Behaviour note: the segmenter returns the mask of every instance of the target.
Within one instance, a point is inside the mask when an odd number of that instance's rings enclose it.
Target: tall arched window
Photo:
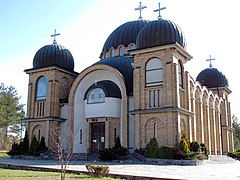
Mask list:
[[[111,51],[111,57],[114,57],[114,48],[112,48]]]
[[[122,45],[119,49],[119,56],[123,56],[124,54],[124,49]]]
[[[146,66],[146,86],[149,87],[154,86],[158,86],[163,84],[162,65],[162,61],[160,59],[156,58],[151,58],[153,59],[149,60]]]
[[[38,80],[37,82],[36,95],[36,100],[42,100],[46,99],[47,89],[47,80],[45,76],[41,76]]]
[[[100,88],[96,88],[92,90],[91,90],[88,95],[87,99],[87,103],[100,103],[105,101],[105,95],[104,91]]]
[[[183,87],[183,76],[182,69],[182,65],[180,61],[178,61],[178,71],[179,85],[181,87]]]

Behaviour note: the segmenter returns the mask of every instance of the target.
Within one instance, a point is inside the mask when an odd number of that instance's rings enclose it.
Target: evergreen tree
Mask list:
[[[19,101],[20,97],[19,97],[17,92],[14,87],[10,86],[11,87],[5,87],[3,83],[0,86],[0,128],[2,135],[2,141],[3,147],[1,148],[5,148],[5,145],[8,139],[8,134],[11,133],[17,133],[17,135],[20,131],[20,119],[24,117],[24,114],[23,105],[19,103]]]
[[[233,122],[234,134],[233,132],[234,142],[234,146],[237,150],[238,149],[240,148],[240,122],[239,124],[238,119],[234,114],[232,117]]]
[[[19,155],[20,153],[20,145],[19,144],[14,142],[12,145],[12,146],[11,150],[7,153],[9,156]]]
[[[151,139],[150,140],[150,141],[147,145],[145,151],[145,157],[150,158],[159,158],[159,146],[156,138],[155,137]]]
[[[41,153],[47,150],[47,147],[45,142],[45,138],[42,136],[39,144],[37,149],[39,150],[36,150],[40,153]]]
[[[32,137],[34,138],[32,138],[29,150],[29,154],[32,155],[38,155],[38,148],[39,144],[35,136]]]
[[[127,154],[127,148],[123,147],[121,144],[119,136],[116,138],[116,141],[114,147],[113,146],[112,150],[117,156],[121,157],[122,156],[126,156]]]
[[[21,146],[21,154],[23,154],[23,155],[28,153],[29,149],[29,140],[27,130],[25,132],[25,136],[23,142]]]

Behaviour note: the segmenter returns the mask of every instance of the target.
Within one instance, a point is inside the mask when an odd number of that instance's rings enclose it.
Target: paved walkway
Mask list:
[[[231,180],[240,179],[240,161],[236,161],[231,158],[224,156],[220,158],[216,156],[211,156],[207,163],[205,165],[191,166],[184,166],[164,165],[144,164],[140,162],[115,163],[108,163],[100,162],[97,164],[105,164],[109,165],[111,174],[130,175],[138,176],[142,176],[156,178],[181,179],[199,180],[206,179],[227,180]],[[20,165],[36,167],[53,168],[59,168],[59,162],[50,160],[23,160],[8,158],[0,157],[0,164],[4,164],[3,163]],[[68,167],[68,169],[86,172],[85,164],[91,162],[83,161],[74,161]]]

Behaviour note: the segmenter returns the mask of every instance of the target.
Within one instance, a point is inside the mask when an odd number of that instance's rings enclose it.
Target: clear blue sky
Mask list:
[[[139,13],[133,10],[139,5],[139,0],[37,0],[0,0],[0,21],[1,25],[0,32],[0,83],[2,82],[8,86],[13,85],[22,97],[20,101],[26,105],[27,99],[28,75],[23,72],[26,69],[32,68],[32,61],[34,56],[38,49],[47,44],[51,44],[53,39],[50,36],[56,28],[61,35],[57,37],[57,42],[70,50],[75,60],[75,71],[80,72],[85,68],[97,61],[103,45],[109,34],[116,28],[125,22],[138,19]],[[199,1],[187,0],[161,0],[161,4],[168,8],[162,12],[163,18],[171,20],[178,24],[185,33],[187,44],[187,50],[194,58],[186,65],[186,69],[194,79],[200,71],[208,67],[209,63],[205,61],[211,55],[217,60],[212,62],[214,67],[218,68],[225,74],[229,81],[230,88],[233,92],[231,96],[232,108],[232,112],[240,118],[239,103],[240,96],[239,73],[240,58],[238,57],[239,51],[240,33],[239,16],[240,18],[239,4],[239,0],[218,1],[220,0],[203,0]],[[158,8],[158,4],[159,0],[142,0],[142,4],[147,6],[142,15],[144,19],[151,20],[157,19],[158,14],[152,11]]]

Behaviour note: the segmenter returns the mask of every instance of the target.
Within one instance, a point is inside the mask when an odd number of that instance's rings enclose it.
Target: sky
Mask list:
[[[1,25],[0,32],[0,83],[15,87],[21,97],[20,102],[26,105],[27,101],[28,75],[23,70],[32,68],[32,63],[35,53],[42,47],[52,43],[53,39],[51,37],[55,28],[60,35],[56,37],[57,43],[62,45],[68,49],[72,53],[75,63],[75,71],[80,72],[86,68],[99,60],[99,56],[105,41],[114,29],[126,22],[139,19],[139,11],[133,10],[139,6],[139,0],[43,0],[39,1],[35,0],[0,0],[0,21]],[[212,62],[213,67],[219,69],[228,79],[229,83],[229,87],[232,91],[230,98],[233,113],[240,119],[239,101],[240,93],[240,85],[237,73],[239,72],[240,58],[238,57],[240,37],[239,35],[240,29],[239,16],[240,18],[239,4],[238,0],[221,1],[217,0],[161,0],[161,6],[167,8],[160,13],[164,19],[168,19],[179,25],[185,35],[187,46],[186,51],[193,56],[192,60],[186,64],[185,70],[189,71],[190,75],[195,79],[202,70],[209,67],[209,62],[206,61],[210,55],[216,60]],[[159,0],[142,0],[142,5],[147,6],[142,13],[143,20],[157,20],[158,13],[153,12],[158,6]]]

